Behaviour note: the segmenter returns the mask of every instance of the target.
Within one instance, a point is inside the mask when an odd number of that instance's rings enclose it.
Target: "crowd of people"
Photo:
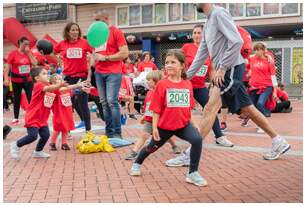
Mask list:
[[[223,134],[227,127],[226,120],[227,112],[240,115],[242,126],[247,126],[250,119],[258,126],[257,132],[264,131],[272,138],[272,151],[262,156],[267,160],[274,160],[290,149],[290,145],[271,126],[266,118],[275,112],[291,112],[292,108],[283,84],[277,82],[274,55],[268,52],[265,43],[256,43],[253,48],[255,54],[242,54],[243,39],[240,35],[230,15],[225,9],[209,4],[197,4],[197,9],[208,17],[205,25],[195,25],[192,32],[192,42],[184,44],[181,49],[168,51],[163,69],[156,66],[150,52],[145,51],[140,58],[130,59],[128,46],[122,31],[111,24],[108,11],[103,10],[96,14],[96,21],[102,21],[109,25],[110,36],[106,43],[98,48],[92,48],[84,37],[78,24],[73,22],[66,25],[63,31],[63,40],[54,46],[53,53],[47,55],[43,53],[36,55],[31,52],[29,40],[24,36],[18,41],[19,47],[10,53],[5,60],[4,71],[4,109],[8,110],[7,98],[12,84],[14,116],[10,124],[14,126],[19,124],[20,103],[22,98],[22,90],[25,90],[27,105],[25,116],[25,124],[27,135],[11,143],[11,156],[15,159],[20,159],[19,152],[22,147],[35,141],[40,135],[33,157],[47,158],[51,155],[43,151],[50,137],[49,150],[57,150],[57,136],[61,134],[61,150],[71,150],[67,140],[72,130],[84,127],[87,135],[93,135],[88,101],[93,100],[98,108],[99,116],[105,123],[105,134],[110,138],[122,138],[121,115],[126,111],[131,119],[138,120],[137,116],[142,115],[140,122],[143,126],[143,132],[127,155],[125,160],[133,160],[130,175],[140,175],[141,166],[146,158],[169,141],[173,152],[179,156],[166,161],[166,165],[172,167],[189,166],[189,171],[186,177],[187,182],[203,187],[208,183],[198,172],[202,149],[202,142],[212,128],[216,144],[225,147],[231,147],[235,145]],[[135,89],[132,81],[145,72],[148,88],[140,115],[135,108]],[[190,143],[190,147],[181,153],[173,135]],[[200,123],[195,122],[192,113],[198,103],[203,111]],[[53,114],[52,122],[53,131],[50,135],[48,121],[51,110]],[[75,125],[73,113],[75,110],[81,121]],[[221,109],[221,123],[216,114]]]

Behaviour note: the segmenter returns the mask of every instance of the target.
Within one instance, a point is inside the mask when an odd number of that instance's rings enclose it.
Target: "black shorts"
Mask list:
[[[244,76],[245,66],[245,64],[240,64],[229,70],[225,73],[224,79],[224,83],[221,89],[222,105],[226,105],[231,113],[241,114],[240,113],[240,109],[244,107],[252,105],[252,102],[250,98],[242,81]]]

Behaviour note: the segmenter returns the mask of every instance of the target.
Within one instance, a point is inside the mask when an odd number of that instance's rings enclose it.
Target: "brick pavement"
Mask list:
[[[30,157],[36,144],[32,144],[21,149],[21,161],[16,161],[10,158],[9,151],[9,143],[25,134],[22,124],[14,128],[13,132],[4,141],[3,175],[4,183],[4,202],[38,202],[42,203],[58,202],[62,203],[69,202],[90,202],[94,203],[101,202],[105,203],[124,202],[220,202],[302,202],[303,194],[303,150],[302,101],[295,101],[293,114],[274,114],[269,120],[279,133],[284,136],[292,146],[292,150],[278,161],[263,161],[262,152],[269,149],[271,143],[267,135],[255,133],[254,123],[245,128],[240,126],[240,122],[236,116],[229,116],[227,136],[237,145],[233,148],[223,148],[215,145],[212,134],[205,141],[199,171],[207,180],[209,185],[203,188],[196,187],[185,182],[185,174],[189,168],[171,168],[164,166],[164,161],[174,156],[169,145],[165,146],[146,160],[142,168],[142,177],[132,177],[127,174],[132,163],[123,159],[132,146],[121,148],[113,153],[98,153],[86,155],[79,154],[74,148],[70,151],[50,151],[51,156],[48,160],[42,159],[34,159]],[[136,121],[130,120],[123,130],[124,136],[134,139],[141,131],[141,125]],[[93,115],[93,122],[96,134],[102,134],[102,122]],[[74,133],[74,139],[69,142],[70,145],[75,145],[83,133]],[[9,122],[12,112],[4,114],[4,122]],[[187,144],[178,140],[180,147],[187,148]],[[45,152],[49,149],[47,145]]]

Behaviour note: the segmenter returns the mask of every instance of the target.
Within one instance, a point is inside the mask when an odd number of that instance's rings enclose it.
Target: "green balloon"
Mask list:
[[[108,39],[109,37],[109,28],[107,24],[103,22],[99,21],[91,24],[87,32],[87,39],[90,46],[94,48],[97,48],[104,44]]]

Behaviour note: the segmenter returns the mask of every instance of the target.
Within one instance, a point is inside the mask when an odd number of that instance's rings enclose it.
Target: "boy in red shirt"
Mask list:
[[[50,155],[42,151],[48,140],[50,136],[48,125],[48,120],[50,112],[50,108],[52,107],[55,95],[53,91],[65,86],[65,82],[58,83],[53,85],[49,85],[47,72],[45,69],[38,67],[31,69],[31,77],[35,84],[33,90],[33,95],[30,103],[27,109],[25,116],[25,126],[27,129],[27,135],[17,141],[12,142],[10,148],[10,152],[13,159],[19,159],[19,151],[22,146],[29,144],[33,142],[37,139],[38,133],[41,137],[38,142],[35,150],[32,156],[39,158],[48,158]]]
[[[288,113],[292,112],[292,107],[290,107],[291,103],[289,100],[287,92],[285,90],[284,85],[280,83],[276,89],[276,94],[277,98],[273,98],[271,94],[265,105],[265,107],[271,111],[273,113]]]
[[[206,180],[198,173],[198,167],[201,155],[202,147],[202,138],[198,130],[194,126],[191,120],[192,112],[192,108],[194,107],[195,103],[193,96],[193,89],[190,81],[183,79],[186,78],[185,67],[185,58],[183,53],[178,50],[172,50],[166,56],[165,67],[167,71],[168,77],[158,82],[153,97],[154,101],[150,105],[149,109],[153,111],[153,121],[152,125],[153,129],[153,137],[148,145],[141,150],[137,158],[130,171],[130,175],[140,175],[140,169],[141,165],[146,158],[162,146],[174,135],[189,142],[192,145],[190,155],[191,163],[190,161],[189,173],[187,174],[186,181],[199,186],[206,186],[207,184]]]
[[[128,154],[125,159],[128,160],[132,160],[136,158],[138,154],[139,149],[144,145],[146,141],[152,134],[152,117],[153,113],[149,108],[151,103],[153,99],[154,92],[157,82],[161,80],[162,78],[162,71],[157,70],[155,71],[150,71],[146,77],[149,89],[148,93],[147,91],[146,97],[144,101],[144,106],[143,110],[144,114],[143,118],[141,120],[141,124],[143,124],[143,131],[144,131],[143,135],[139,138],[138,138],[136,143],[132,150]],[[180,153],[180,148],[176,145],[174,140],[171,138],[169,141],[172,147],[173,152],[177,154]]]

